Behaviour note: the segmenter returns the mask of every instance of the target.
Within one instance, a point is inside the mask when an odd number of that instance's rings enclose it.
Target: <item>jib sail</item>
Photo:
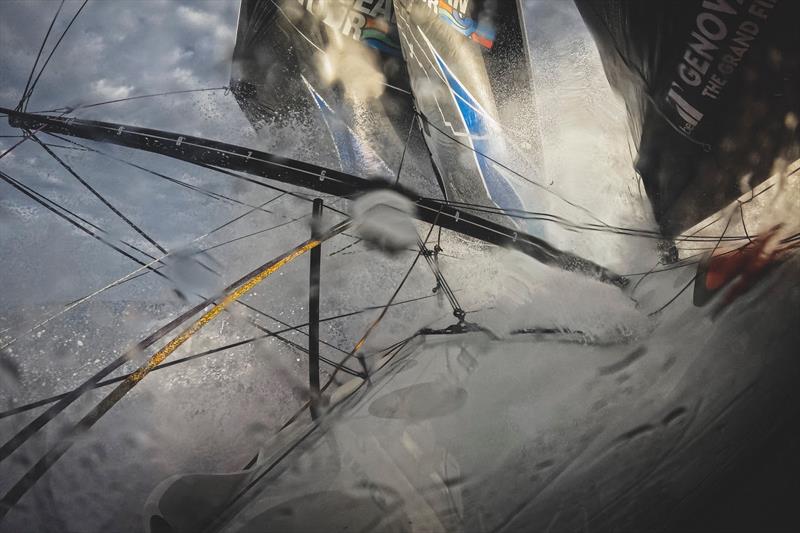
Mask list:
[[[770,176],[776,163],[798,158],[797,122],[800,115],[800,82],[797,75],[800,61],[796,22],[800,19],[800,1],[783,0],[667,0],[647,2],[626,2],[615,0],[575,0],[595,39],[610,83],[626,101],[632,131],[639,150],[637,166],[654,209],[655,216],[666,234],[677,234],[728,204],[747,190]]]

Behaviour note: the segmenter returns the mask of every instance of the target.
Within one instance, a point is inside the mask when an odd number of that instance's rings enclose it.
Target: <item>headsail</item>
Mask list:
[[[526,158],[514,146],[524,143],[531,153],[536,154],[538,131],[527,128],[520,132],[518,123],[503,120],[500,115],[521,117],[531,112],[532,104],[528,59],[516,1],[501,5],[488,2],[427,2],[400,0],[395,2],[397,22],[415,101],[424,123],[424,134],[435,165],[441,175],[446,196],[452,200],[511,210],[523,210],[538,205],[536,197],[528,192],[529,184],[504,166],[523,168],[535,179],[537,166],[533,158]],[[544,229],[531,225],[526,231],[541,235]]]
[[[358,174],[385,175],[396,167],[397,154],[404,151],[418,114],[426,146],[409,157],[413,161],[430,157],[440,180],[435,185],[447,200],[504,209],[524,209],[531,206],[531,193],[524,191],[525,182],[501,167],[505,165],[526,169],[526,174],[536,175],[538,132],[531,130],[532,91],[524,36],[516,2],[499,5],[483,1],[433,2],[393,2],[389,0],[313,2],[305,0],[243,0],[232,70],[232,87],[241,107],[257,130],[268,120],[287,119],[306,123],[323,151],[333,154],[341,171]],[[524,144],[530,155],[523,158],[513,145]],[[541,235],[541,228],[525,227],[527,231]],[[495,220],[508,224],[508,218],[496,214]],[[430,181],[432,172],[423,172]]]
[[[301,0],[244,0],[241,6],[236,45],[232,60],[232,88],[240,106],[256,130],[273,121],[304,126],[310,142],[316,144],[319,152],[332,155],[331,165],[349,173],[386,177],[392,175],[413,119],[413,109],[404,65],[400,53],[396,29],[392,23],[392,2],[387,0],[360,2],[357,10],[351,1],[314,2]]]
[[[783,158],[796,159],[798,155],[797,120],[800,115],[800,49],[797,45],[797,22],[800,18],[800,3],[789,0],[741,0],[630,2],[607,0],[575,0],[596,40],[610,84],[625,98],[633,135],[639,150],[637,168],[642,177],[656,217],[665,233],[676,234],[720,209],[773,173],[773,165]]]

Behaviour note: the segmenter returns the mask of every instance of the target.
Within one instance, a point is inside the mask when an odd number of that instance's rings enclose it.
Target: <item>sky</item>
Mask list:
[[[30,101],[29,110],[44,110],[159,92],[220,87],[228,85],[239,5],[236,1],[125,0],[113,1],[90,0],[53,56]],[[633,171],[622,102],[611,94],[592,42],[571,2],[525,1],[544,148],[545,178],[557,192],[591,208],[609,222],[640,227],[650,223]],[[7,251],[0,260],[4,281],[14,280],[10,290],[0,295],[0,305],[69,300],[122,274],[131,266],[113,252],[73,230],[5,184],[0,184],[0,249]],[[58,148],[57,153],[128,216],[160,242],[173,246],[185,243],[209,228],[243,212],[183,192],[96,155]],[[269,146],[256,136],[232,96],[223,90],[143,99],[78,111],[80,117],[151,127],[273,149],[288,155],[309,143],[299,129],[274,131]],[[0,1],[0,105],[15,107],[58,1]],[[29,141],[0,161],[1,169],[133,242],[147,246],[37,146]],[[102,149],[159,169],[167,174],[224,192],[250,195],[252,200],[270,198],[266,191],[231,183],[187,165],[104,145]],[[558,232],[555,244],[613,267],[630,260],[634,248],[627,242],[602,242],[592,236]],[[67,0],[52,32],[57,37],[80,6],[80,0]],[[19,134],[0,119],[0,135]],[[0,137],[0,148],[11,146],[17,139]],[[56,277],[50,265],[55,262],[65,269]],[[314,152],[304,151],[301,158],[310,159]],[[48,55],[54,36],[44,51]],[[552,205],[556,212],[566,206]]]
[[[238,13],[238,3],[226,1],[125,0],[112,2],[91,0],[83,10],[51,61],[28,108],[32,110],[99,101],[155,92],[227,85]],[[16,104],[51,18],[59,4],[54,1],[24,1],[10,0],[1,4],[0,39],[3,49],[0,79],[0,102]],[[162,124],[173,124],[177,121],[184,127],[201,130],[203,119],[191,120],[198,113],[187,113],[189,101],[177,106],[172,102],[158,118]],[[82,1],[67,0],[54,27],[54,35],[59,35]]]
[[[163,0],[107,1],[90,0],[56,51],[36,87],[28,108],[35,111],[163,92],[228,86],[238,11],[238,1],[181,1]],[[4,182],[0,186],[0,250],[0,269],[6,289],[0,299],[0,305],[15,307],[75,299],[131,271],[136,265],[39,207]],[[170,250],[249,210],[244,206],[211,200],[95,154],[55,148],[56,153],[130,219]],[[78,116],[176,131],[241,144],[254,143],[255,135],[231,94],[222,90],[136,100],[79,111]],[[2,170],[122,238],[154,251],[35,144],[28,140],[0,161]],[[17,104],[39,47],[59,3],[54,1],[10,1],[0,2],[0,106],[13,107]],[[107,145],[95,145],[106,152],[177,178],[253,203],[261,203],[276,195],[272,190],[251,187],[178,162]],[[150,280],[116,291],[114,298],[172,299],[170,286]],[[294,203],[276,201],[274,217],[256,212],[236,227],[238,232],[279,222],[292,213]],[[56,22],[45,55],[82,2],[67,0]],[[0,135],[20,134],[0,119]],[[19,141],[14,138],[0,138],[0,151]],[[236,253],[225,257],[235,263]],[[42,136],[46,142],[62,143]]]
[[[29,110],[45,110],[163,92],[225,87],[229,82],[239,6],[238,1],[125,0],[89,1],[52,57],[29,102]],[[571,1],[525,0],[526,18],[546,181],[558,194],[590,209],[608,223],[637,227],[653,224],[632,166],[624,106],[608,87],[594,44]],[[0,270],[5,290],[0,293],[0,308],[16,309],[77,299],[131,272],[138,266],[54,216],[5,183],[0,183]],[[57,154],[123,213],[168,250],[179,248],[202,234],[248,211],[249,207],[212,200],[96,154],[56,147]],[[313,145],[300,128],[270,126],[257,136],[229,92],[217,90],[135,100],[76,111],[77,116],[180,132],[258,148],[314,161]],[[113,237],[156,251],[34,143],[28,140],[0,161],[1,170],[109,231]],[[0,1],[0,106],[16,106],[58,1]],[[276,196],[271,190],[244,184],[178,161],[103,144],[88,145],[168,175],[256,205]],[[553,231],[554,244],[616,269],[628,268],[644,243],[610,236]],[[220,240],[293,220],[307,206],[285,199],[270,206],[271,213],[253,213],[217,236]],[[175,301],[172,285],[146,276],[106,294],[116,299]],[[230,278],[253,267],[262,254],[254,254],[249,240],[218,251],[213,259],[221,264],[221,278]],[[305,223],[301,220],[257,242],[267,253],[293,244]],[[67,0],[55,23],[44,57],[81,4],[81,0]],[[0,118],[0,135],[20,134]],[[564,212],[565,204],[555,202],[551,210],[565,216],[584,214]],[[20,140],[0,137],[0,151]],[[62,141],[42,136],[44,141],[64,145]]]
[[[239,1],[90,0],[53,56],[28,105],[36,111],[169,91],[219,87],[228,85]],[[545,168],[559,193],[589,205],[611,224],[647,221],[629,191],[632,181],[623,107],[610,92],[591,41],[571,2],[529,1],[539,117],[545,130]],[[37,320],[135,270],[139,266],[70,226],[4,183],[0,185],[0,338],[14,314]],[[121,211],[168,250],[179,250],[198,236],[252,209],[245,206],[212,200],[96,154],[61,148],[52,149]],[[58,329],[54,324],[14,347],[25,394],[34,399],[81,377],[113,354],[104,346],[127,347],[163,321],[169,309],[130,305],[139,316],[117,313],[106,321],[89,305]],[[230,93],[217,91],[137,100],[78,111],[80,117],[158,128],[269,149],[271,140],[286,154],[312,143],[296,130],[270,128],[271,139],[257,137]],[[213,251],[208,261],[220,275],[184,275],[209,293],[308,237],[308,220],[292,220],[311,211],[305,203],[285,197],[268,206],[270,213],[253,213],[202,244],[211,244],[280,224],[287,226]],[[322,316],[385,302],[410,263],[413,254],[393,258],[355,247],[326,261]],[[109,231],[113,239],[123,239],[156,253],[31,140],[0,161],[1,170]],[[0,1],[0,106],[15,107],[58,2],[54,1]],[[187,414],[195,394],[207,386],[212,393],[234,394],[236,384],[218,383],[220,375],[237,377],[248,372],[238,367],[208,373],[196,368],[207,380],[177,372],[147,385],[157,399],[186,398],[185,412],[167,402],[160,410],[174,417],[150,417],[151,403],[130,415],[133,421],[151,421],[168,438],[191,435],[189,425],[201,427]],[[277,197],[274,191],[240,183],[168,158],[87,142],[90,146],[170,176],[257,205]],[[445,249],[462,255],[442,267],[456,269],[461,301],[468,308],[471,294],[486,290],[504,290],[505,284],[486,278],[499,265],[493,250],[476,262],[482,251],[446,235]],[[304,320],[306,292],[305,262],[290,265],[275,282],[253,294],[259,306],[293,324]],[[103,294],[113,301],[181,305],[170,284],[148,275]],[[584,252],[605,265],[626,255],[628,243],[569,233],[558,245]],[[181,467],[180,459],[164,455],[165,468],[148,468],[137,493],[142,499],[165,474]],[[418,267],[407,283],[405,298],[431,294],[431,274]],[[418,312],[383,327],[374,343],[395,340],[411,321],[429,316]],[[356,323],[325,333],[343,347],[363,332],[366,324]],[[82,2],[67,0],[54,28],[57,37]],[[541,267],[526,259],[519,277],[529,284]],[[191,385],[184,396],[159,393],[182,379]],[[241,331],[219,327],[219,338],[237,338]],[[170,449],[180,458],[189,442],[177,441]],[[0,135],[18,135],[0,117]],[[354,242],[344,237],[330,244],[332,250]],[[0,153],[19,139],[0,138]],[[225,454],[209,449],[204,456],[215,462]],[[242,399],[233,395],[225,404],[234,410]],[[266,388],[265,372],[255,372],[255,381]],[[226,443],[232,430],[225,429],[215,436]],[[450,314],[431,302],[428,312]],[[135,500],[126,512],[139,513],[140,503]],[[248,457],[229,456],[232,465]],[[186,274],[179,259],[174,271]],[[44,142],[65,144],[42,135]],[[251,401],[263,396],[242,393]],[[259,414],[263,407],[257,403],[251,411]],[[226,416],[227,423],[245,417]]]

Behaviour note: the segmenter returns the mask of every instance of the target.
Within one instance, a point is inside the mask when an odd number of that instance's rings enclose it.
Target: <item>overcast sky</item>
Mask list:
[[[228,86],[239,4],[233,0],[198,1],[158,0],[107,1],[90,0],[53,56],[30,101],[29,109],[34,111],[167,91]],[[6,184],[0,183],[0,269],[5,290],[0,298],[0,304],[16,305],[76,298],[137,266],[58,219]],[[56,152],[122,211],[168,248],[184,243],[205,231],[244,212],[247,208],[218,202],[163,182],[100,156],[62,149]],[[254,142],[254,133],[231,95],[220,91],[137,100],[79,111],[78,116],[165,129],[245,144]],[[17,104],[47,27],[58,6],[58,1],[6,0],[0,2],[0,106],[13,107]],[[146,245],[33,142],[28,141],[0,161],[0,169],[127,240]],[[104,145],[102,149],[180,179],[238,197],[245,195],[250,203],[267,201],[275,192],[241,185],[176,161]],[[67,0],[44,52],[44,57],[82,2]],[[250,225],[261,227],[282,219],[255,214],[235,229],[240,234]],[[19,135],[0,118],[0,135]],[[0,152],[14,144],[18,139],[0,137]],[[275,206],[279,216],[290,210],[291,202]]]
[[[53,57],[31,101],[30,110],[80,103],[86,103],[155,92],[227,85],[230,59],[234,44],[238,2],[224,0],[206,1],[155,0],[107,1],[90,0]],[[58,1],[6,0],[0,4],[0,44],[2,48],[0,79],[0,100],[6,105],[17,102],[47,27],[58,6]],[[58,35],[81,4],[79,0],[67,0],[54,28],[54,34]],[[185,114],[186,108],[168,106],[175,114],[163,120],[188,119],[194,114]]]
[[[53,56],[30,101],[29,109],[34,111],[167,91],[227,86],[239,7],[239,0],[90,0]],[[635,191],[623,107],[610,93],[592,42],[571,0],[530,0],[525,2],[540,120],[545,128],[545,169],[554,188],[579,203],[590,205],[611,222],[641,226],[641,199],[629,191]],[[135,265],[58,219],[6,184],[0,183],[0,273],[6,290],[0,293],[0,305],[73,299],[130,271]],[[239,206],[219,203],[93,154],[59,149],[58,153],[115,205],[167,248],[177,246],[247,210]],[[158,128],[208,137],[310,159],[315,154],[292,150],[314,148],[299,128],[270,128],[271,139],[257,138],[231,95],[220,91],[143,99],[78,111],[76,116]],[[0,106],[16,106],[47,27],[58,6],[58,1],[4,0],[0,2]],[[127,240],[148,246],[35,144],[29,140],[0,162],[0,169]],[[176,177],[255,203],[269,199],[275,193],[234,182],[192,166],[158,156],[102,145],[104,150]],[[606,265],[631,256],[631,251],[571,233],[555,244],[577,250]],[[293,203],[282,201],[275,207],[278,217],[252,216],[235,228],[236,234],[275,223],[292,214]],[[81,0],[67,0],[55,25],[44,56],[80,5]],[[20,134],[0,118],[0,135]],[[19,139],[0,138],[0,150],[5,150]],[[628,212],[638,213],[631,222]],[[235,256],[225,255],[226,264]],[[598,193],[606,199],[597,203]],[[143,295],[150,285],[140,287]]]

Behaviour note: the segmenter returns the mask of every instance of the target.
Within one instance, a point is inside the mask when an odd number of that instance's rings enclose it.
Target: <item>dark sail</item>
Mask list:
[[[390,0],[373,0],[369,2],[274,0],[242,0],[236,44],[232,60],[231,86],[240,106],[256,130],[269,123],[303,126],[318,151],[333,155],[341,170],[362,175],[391,175],[413,119],[413,109],[404,65],[400,53]]]
[[[526,118],[532,113],[533,105],[530,70],[517,2],[498,3],[473,1],[437,2],[395,0],[395,9],[402,47],[416,104],[424,123],[424,135],[447,197],[452,200],[508,209],[538,210],[537,193],[525,179],[537,178],[538,132]],[[529,232],[542,235],[543,231],[539,226],[524,228]],[[525,169],[525,178],[508,170],[509,166],[515,169]]]
[[[776,161],[798,158],[797,120],[800,115],[800,43],[797,32],[800,3],[793,0],[665,0],[661,1],[575,0],[595,39],[610,83],[626,102],[633,135],[639,149],[637,165],[658,221],[666,234],[676,234],[720,209],[773,173]]]
[[[242,109],[257,130],[267,123],[303,124],[320,151],[331,155],[341,170],[359,175],[391,175],[398,166],[399,154],[405,154],[404,167],[418,168],[417,179],[403,182],[418,190],[455,201],[507,209],[528,209],[537,206],[525,181],[501,166],[512,166],[535,178],[539,148],[538,131],[531,133],[533,100],[525,36],[516,2],[500,4],[486,1],[403,2],[387,0],[313,2],[306,0],[243,0],[241,7],[236,46],[233,57],[231,86]],[[426,61],[434,57],[429,50],[414,50],[424,32],[439,56],[436,62]],[[426,29],[403,22],[412,7]],[[501,215],[488,215],[508,225],[511,219]],[[415,57],[427,57],[425,64],[419,65]],[[526,150],[517,150],[521,138]],[[534,227],[525,230],[541,235]]]

